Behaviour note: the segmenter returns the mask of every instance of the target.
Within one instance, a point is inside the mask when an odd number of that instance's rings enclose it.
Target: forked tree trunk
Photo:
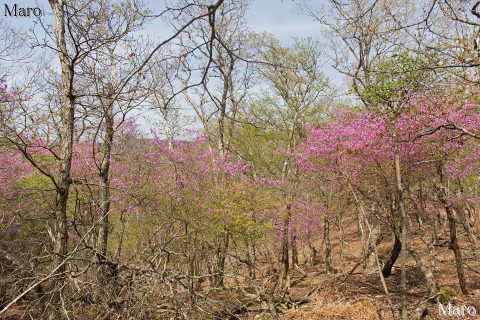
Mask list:
[[[62,95],[62,106],[60,111],[61,123],[59,161],[59,172],[56,179],[55,224],[54,255],[54,261],[57,272],[60,276],[56,278],[54,284],[56,288],[52,291],[55,295],[53,299],[54,305],[60,304],[65,279],[64,275],[67,269],[66,262],[68,251],[68,236],[67,211],[70,188],[72,183],[71,174],[71,167],[73,154],[75,103],[75,95],[73,87],[74,77],[74,67],[69,58],[65,36],[65,25],[66,21],[64,7],[64,3],[53,0],[49,0],[49,4],[52,9],[55,21],[54,29],[56,48],[59,56],[61,71]],[[62,311],[56,310],[52,310],[48,317],[58,319],[66,317]]]
[[[64,261],[67,255],[68,249],[67,210],[70,187],[72,182],[70,173],[73,153],[74,119],[74,110],[75,98],[73,88],[73,82],[74,72],[73,67],[69,59],[65,36],[65,18],[64,5],[54,0],[50,0],[49,3],[52,9],[55,20],[55,40],[60,61],[61,71],[62,93],[63,97],[61,114],[62,130],[60,136],[60,170],[56,187],[55,224],[55,263],[62,266],[58,269],[58,273],[64,273],[66,269]],[[63,277],[58,277],[58,287],[62,288]]]

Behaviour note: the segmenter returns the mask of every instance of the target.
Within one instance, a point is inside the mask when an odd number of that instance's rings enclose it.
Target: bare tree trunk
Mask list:
[[[442,218],[440,212],[440,210],[436,210],[434,221],[434,239],[435,243],[438,243],[439,239],[443,236],[443,231]]]
[[[424,275],[426,280],[427,287],[429,296],[429,300],[433,301],[432,300],[436,295],[438,291],[438,287],[434,276],[435,272],[436,258],[434,243],[435,244],[436,240],[435,229],[431,238],[424,225],[421,214],[426,215],[426,206],[425,199],[422,191],[422,195],[419,200],[420,204],[411,196],[410,198],[414,206],[421,236],[422,241],[427,245],[428,251],[428,263],[424,263],[422,260],[422,256],[418,254],[416,250],[410,245],[407,245],[407,249],[414,258],[418,266]]]
[[[201,289],[203,279],[197,278],[201,273],[202,261],[202,257],[200,253],[204,251],[204,247],[199,245],[198,244],[198,237],[196,233],[192,237],[194,245],[192,247],[187,259],[188,259],[188,270],[187,274],[190,276],[189,285],[191,292],[197,291]],[[212,275],[213,271],[209,264],[207,264],[208,273]],[[215,280],[212,276],[210,280],[212,284]]]
[[[420,255],[412,248],[407,248],[410,253],[414,258],[418,266],[424,275],[426,279],[426,283],[429,297],[431,299],[436,296],[438,290],[434,275],[434,264],[432,267],[431,259],[429,264],[424,264]]]
[[[361,233],[362,251],[362,255],[365,256],[368,254],[369,250],[370,235],[367,235],[365,231],[366,227],[366,226],[363,221],[359,223],[362,224]],[[375,260],[373,256],[369,255],[365,260],[363,266],[365,270],[369,270],[375,266]]]
[[[392,272],[392,269],[398,258],[403,247],[401,242],[399,229],[397,215],[396,216],[395,198],[393,198],[390,203],[391,211],[391,222],[394,238],[394,243],[389,256],[388,260],[386,261],[382,270],[382,274],[386,277],[390,276]]]
[[[251,237],[251,241],[248,248],[248,245],[247,248],[247,253],[251,248],[251,255],[249,269],[249,275],[253,281],[254,280],[256,279],[257,256],[257,252],[256,248],[257,244],[256,239],[256,234],[255,231]],[[254,223],[256,223],[256,218],[254,214],[253,219]]]
[[[394,238],[394,244],[392,250],[391,250],[389,259],[386,261],[382,270],[383,277],[387,277],[391,275],[393,266],[395,263],[402,249],[402,244],[399,238],[395,233]]]
[[[282,237],[281,260],[281,270],[279,274],[279,279],[280,287],[282,287],[286,284],[288,276],[289,268],[289,215],[284,221],[283,232]],[[290,209],[289,205],[288,203],[287,207],[288,213]]]
[[[360,233],[362,245],[362,256],[369,256],[365,260],[364,269],[369,269],[375,267],[375,257],[369,255],[370,249],[371,237],[368,219],[362,204],[359,199],[351,184],[348,184],[354,198],[356,204],[357,214],[358,226]]]
[[[395,311],[390,296],[385,280],[382,270],[380,261],[378,257],[377,242],[376,244],[377,238],[376,240],[377,236],[376,234],[371,237],[369,237],[369,248],[372,247],[373,249],[375,265],[381,281],[384,292],[389,304],[392,314],[392,315],[395,319]],[[372,229],[369,226],[369,230],[371,234]]]
[[[475,211],[475,208],[472,206],[467,202],[464,207],[467,213],[468,220],[469,218],[472,223],[472,226],[474,234],[477,238],[478,240],[478,236],[480,232],[479,230],[479,226],[477,222],[478,222],[476,218],[475,218],[477,215]]]
[[[471,243],[472,247],[472,251],[475,253],[477,250],[478,245],[477,244],[477,238],[475,232],[475,230],[471,224],[469,218],[462,205],[458,205],[453,207],[455,211],[459,217],[462,224],[465,230],[470,243]]]
[[[397,135],[395,126],[393,126],[392,138],[393,142],[395,171],[396,182],[397,196],[397,204],[400,215],[400,241],[403,246],[405,246],[406,242],[407,230],[407,225],[406,223],[407,217],[405,209],[404,197],[404,193],[401,170],[400,157],[398,146]],[[406,251],[404,247],[401,253],[402,257],[401,262],[401,278],[402,302],[402,310],[401,314],[402,320],[407,320],[406,292],[407,291],[406,282],[406,271],[405,267],[406,259]]]
[[[309,230],[307,233],[307,241],[308,247],[310,250],[309,262],[311,266],[313,266],[319,263],[318,251],[317,250],[315,247],[314,242],[313,244],[312,234]]]
[[[57,197],[55,211],[56,222],[55,243],[55,261],[56,265],[60,265],[62,266],[58,269],[58,273],[61,274],[65,272],[66,268],[65,264],[61,265],[63,261],[66,257],[68,252],[68,241],[67,218],[66,214],[69,194],[69,182],[65,181],[65,177],[62,177],[60,185],[60,190],[57,190]],[[60,286],[63,284],[63,276],[60,276],[58,282]]]
[[[223,67],[219,69],[222,74],[223,78],[223,86],[222,95],[218,104],[219,108],[218,129],[218,147],[223,157],[225,154],[227,144],[225,135],[226,129],[226,114],[229,93],[232,88],[230,88],[232,74],[234,66],[234,61],[231,55],[229,57],[229,61],[225,71]],[[221,56],[219,61],[225,61]]]
[[[336,225],[339,231],[339,250],[340,260],[340,264],[343,268],[344,264],[344,254],[345,238],[341,215],[337,213],[336,218]]]
[[[292,214],[291,209],[292,204],[290,200],[287,200],[286,212],[286,217],[284,221],[284,227],[282,241],[282,257],[281,259],[282,269],[279,274],[281,287],[288,286],[289,280],[289,274],[288,276],[289,268],[289,230],[291,215]],[[290,177],[291,179],[291,171],[290,154],[293,150],[295,146],[296,142],[295,135],[295,131],[298,124],[299,114],[297,109],[295,111],[292,122],[288,129],[288,140],[287,155],[284,160],[282,168],[281,175],[282,180],[288,179],[291,183]],[[286,192],[285,191],[283,195],[285,199],[288,196]],[[288,104],[290,99],[283,98]],[[298,166],[296,169],[296,173],[298,173]]]
[[[108,97],[105,107],[104,105],[105,129],[105,133],[103,145],[103,156],[99,173],[101,189],[101,213],[99,231],[97,249],[97,256],[100,263],[100,270],[99,274],[101,283],[110,283],[111,277],[114,273],[111,272],[111,266],[107,264],[108,237],[109,233],[109,218],[111,201],[110,196],[110,181],[109,176],[111,160],[111,156],[114,133],[113,101]]]
[[[445,207],[447,214],[448,219],[449,223],[450,239],[450,244],[449,248],[453,250],[455,255],[456,265],[459,283],[462,293],[466,295],[468,292],[467,284],[466,282],[462,256],[459,244],[458,243],[457,233],[456,226],[456,221],[452,211],[449,206]]]
[[[299,262],[298,261],[298,256],[297,241],[296,230],[294,226],[292,228],[291,237],[291,241],[292,259],[292,265],[294,266],[298,266]]]
[[[248,276],[250,280],[254,280],[255,278],[255,263],[254,258],[255,256],[254,245],[253,243],[254,241],[252,236],[252,243],[251,245],[249,239],[247,236],[244,240],[246,256],[246,259],[248,271]]]
[[[62,119],[63,130],[61,134],[61,160],[60,173],[57,191],[57,196],[55,213],[56,219],[56,252],[57,264],[61,263],[66,255],[67,251],[67,244],[68,240],[66,214],[69,194],[69,190],[71,183],[70,173],[72,157],[74,122],[74,101],[72,95],[72,90],[70,80],[73,77],[71,69],[67,59],[66,47],[64,35],[65,31],[63,23],[63,7],[57,4],[51,4],[56,18],[55,32],[57,44],[60,50],[60,58],[62,70],[62,78],[64,97]],[[64,266],[60,268],[59,272],[64,272]]]
[[[58,51],[60,61],[62,86],[63,102],[61,114],[62,129],[60,139],[60,171],[56,187],[56,194],[55,216],[56,222],[55,229],[55,263],[62,266],[58,269],[58,273],[64,273],[66,269],[66,265],[62,263],[67,256],[68,248],[67,210],[70,187],[72,182],[70,173],[73,153],[73,149],[75,98],[73,88],[73,82],[74,72],[73,67],[68,55],[67,47],[65,37],[65,16],[63,4],[53,0],[48,0],[53,11],[55,19],[55,40]],[[63,277],[59,277],[59,285],[61,288],[63,281]]]
[[[442,203],[447,214],[449,225],[450,239],[450,243],[449,248],[454,251],[457,273],[460,287],[462,294],[468,294],[468,290],[465,275],[462,255],[458,241],[457,235],[456,220],[454,216],[454,213],[448,199],[448,188],[447,183],[445,179],[444,172],[444,165],[442,162],[438,167],[438,171],[440,178],[440,191],[439,198]]]
[[[326,272],[328,273],[333,272],[334,268],[333,269],[332,256],[332,250],[330,241],[330,237],[329,233],[330,229],[330,222],[327,216],[325,216],[324,221],[324,239],[326,251],[325,253],[326,261]]]
[[[216,255],[216,260],[214,272],[215,273],[213,287],[224,288],[224,276],[225,270],[226,254],[229,247],[230,235],[228,231],[219,242],[218,245]]]

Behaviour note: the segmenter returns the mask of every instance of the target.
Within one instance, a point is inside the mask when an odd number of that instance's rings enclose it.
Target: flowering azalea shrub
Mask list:
[[[112,184],[114,188],[113,199],[119,210],[125,210],[133,214],[154,214],[155,210],[172,212],[199,230],[234,234],[249,230],[254,231],[259,226],[268,224],[270,213],[276,208],[273,195],[273,188],[269,188],[266,184],[251,177],[248,164],[228,156],[223,156],[216,150],[211,149],[205,138],[201,135],[190,141],[175,141],[172,148],[154,132],[151,139],[145,139],[143,152],[124,153],[121,157],[116,157],[113,162]]]
[[[479,152],[478,143],[468,135],[463,135],[458,131],[448,129],[448,124],[455,123],[460,127],[473,132],[477,131],[480,117],[476,104],[450,105],[441,101],[432,101],[414,98],[409,103],[405,110],[396,121],[394,125],[399,138],[399,150],[402,162],[406,164],[406,170],[420,174],[433,170],[432,165],[439,159],[444,159],[448,165],[448,173],[457,176],[461,175],[468,176],[479,166]],[[323,127],[310,129],[299,161],[302,168],[309,172],[318,172],[330,170],[323,166],[325,161],[337,171],[358,182],[366,181],[371,174],[383,174],[381,170],[371,170],[372,167],[381,168],[392,164],[393,156],[393,148],[391,130],[388,117],[376,114],[369,110],[355,111],[343,109],[336,112],[334,119],[326,123]]]

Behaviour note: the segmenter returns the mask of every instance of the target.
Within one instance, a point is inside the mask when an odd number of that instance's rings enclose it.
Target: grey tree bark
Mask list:
[[[62,128],[60,140],[60,168],[56,188],[56,194],[55,217],[56,221],[55,248],[55,260],[57,265],[63,265],[58,269],[58,273],[64,273],[66,270],[66,265],[62,263],[67,254],[68,248],[67,210],[70,187],[72,183],[71,174],[72,157],[73,151],[74,129],[75,97],[73,85],[74,79],[73,62],[70,60],[65,39],[65,22],[64,2],[59,2],[55,0],[48,0],[53,11],[55,22],[55,40],[59,56],[61,71],[62,93],[62,99],[61,118]],[[61,279],[58,284],[61,285]]]

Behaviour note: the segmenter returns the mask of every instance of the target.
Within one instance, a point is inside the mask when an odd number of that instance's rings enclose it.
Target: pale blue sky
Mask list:
[[[247,12],[246,18],[249,26],[253,31],[260,32],[266,31],[273,34],[287,45],[290,42],[292,37],[307,37],[320,38],[320,29],[319,24],[314,21],[309,17],[299,14],[297,8],[298,1],[286,0],[253,0]],[[26,29],[35,18],[7,17],[4,16],[5,8],[6,3],[11,9],[15,3],[19,7],[39,7],[44,10],[45,14],[50,15],[50,10],[47,0],[0,0],[1,8],[0,15],[0,19],[5,19],[11,24],[19,28]],[[160,12],[164,7],[164,0],[150,0],[149,7],[156,13]],[[162,27],[162,23],[156,23],[147,29],[158,35],[167,35]]]
[[[275,36],[285,45],[292,43],[292,38],[312,37],[313,39],[322,40],[321,26],[310,17],[300,14],[298,8],[299,0],[252,0],[246,15],[247,24],[252,31],[259,32],[267,32],[271,33]],[[0,19],[5,19],[11,25],[21,30],[27,31],[33,24],[36,18],[4,17],[4,7],[5,3],[12,7],[16,2],[18,6],[27,7],[40,7],[44,12],[45,16],[45,20],[49,20],[51,13],[47,0],[0,0]],[[171,32],[164,22],[158,20],[146,26],[146,33],[160,40],[170,36]],[[325,60],[324,72],[335,84],[341,84],[341,78]],[[164,0],[149,0],[149,8],[155,13],[160,13],[165,7]],[[315,3],[320,3],[324,0],[309,0]]]
[[[303,0],[252,0],[247,12],[246,17],[247,23],[250,29],[256,32],[268,32],[273,34],[285,45],[291,44],[293,37],[312,37],[313,39],[322,40],[321,26],[310,17],[299,13],[298,4]],[[35,18],[4,17],[4,5],[5,3],[12,7],[16,2],[18,6],[27,7],[40,7],[48,18],[51,13],[47,0],[0,0],[0,19],[5,19],[12,25],[20,29],[28,30]],[[161,40],[171,35],[171,31],[163,21],[156,20],[147,25],[144,32]],[[163,11],[165,7],[165,0],[146,0],[153,13],[157,14]],[[329,66],[327,61],[324,61],[325,65],[324,72],[331,80],[338,84],[341,84],[340,76]],[[309,0],[310,3],[320,4],[325,0]],[[169,0],[170,3],[174,1]]]
[[[266,31],[273,34],[286,44],[290,42],[292,37],[310,37],[320,39],[320,28],[319,24],[309,17],[298,13],[297,6],[299,1],[285,0],[253,0],[249,8],[246,18],[249,25],[252,30],[258,32]]]

